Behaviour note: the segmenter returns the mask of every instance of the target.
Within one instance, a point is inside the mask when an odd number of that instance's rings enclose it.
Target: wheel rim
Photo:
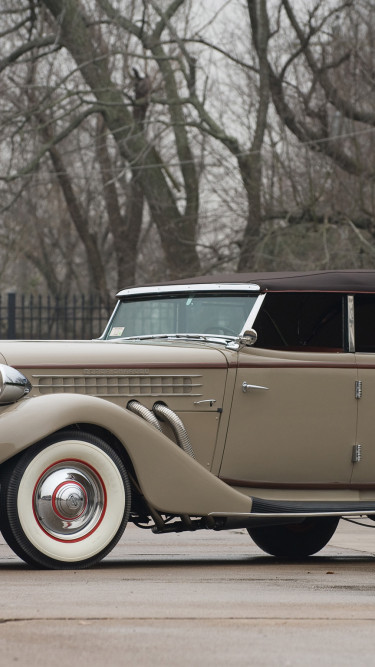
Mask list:
[[[33,494],[33,509],[35,518],[42,530],[53,539],[62,542],[77,542],[85,539],[97,529],[104,517],[107,504],[107,496],[105,486],[99,473],[91,466],[85,462],[75,459],[58,461],[43,471],[35,486]]]

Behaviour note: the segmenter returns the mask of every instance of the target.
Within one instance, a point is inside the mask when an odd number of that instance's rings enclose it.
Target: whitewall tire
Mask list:
[[[105,442],[96,436],[78,431],[65,431],[50,437],[28,449],[4,475],[1,491],[1,524],[4,537],[13,550],[29,564],[48,568],[75,569],[89,566],[103,558],[119,540],[127,523],[130,509],[130,485],[124,465],[117,453]]]

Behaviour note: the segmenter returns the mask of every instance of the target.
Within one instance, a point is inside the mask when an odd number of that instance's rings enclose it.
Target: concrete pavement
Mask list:
[[[29,569],[4,544],[0,544],[0,576],[1,588],[0,635],[1,665],[15,664],[41,667],[62,661],[90,667],[125,665],[156,666],[244,665],[277,666],[373,665],[374,661],[375,581],[375,528],[366,529],[342,521],[332,541],[319,555],[299,563],[282,563],[262,553],[252,542],[244,530],[216,533],[203,531],[192,534],[158,535],[129,526],[117,548],[96,568],[84,571],[38,571]]]

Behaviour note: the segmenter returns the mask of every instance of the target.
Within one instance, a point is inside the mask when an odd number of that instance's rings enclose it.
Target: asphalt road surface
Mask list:
[[[96,568],[83,571],[40,571],[27,568],[1,540],[0,549],[1,610],[0,615],[0,667],[16,664],[29,667],[62,664],[69,667],[166,666],[249,666],[358,667],[375,665],[375,522],[368,522],[372,529],[362,528],[340,521],[339,529],[329,544],[319,555],[298,563],[281,562],[262,553],[250,539],[245,531],[213,532],[156,536],[130,525],[116,549]]]

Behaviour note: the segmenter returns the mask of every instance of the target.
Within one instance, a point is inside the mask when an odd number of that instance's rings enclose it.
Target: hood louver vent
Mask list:
[[[54,393],[73,393],[104,397],[162,396],[182,396],[186,395],[201,396],[202,384],[200,375],[114,375],[110,374],[106,375],[102,373],[97,375],[89,373],[91,375],[33,375],[34,385],[42,395]]]

